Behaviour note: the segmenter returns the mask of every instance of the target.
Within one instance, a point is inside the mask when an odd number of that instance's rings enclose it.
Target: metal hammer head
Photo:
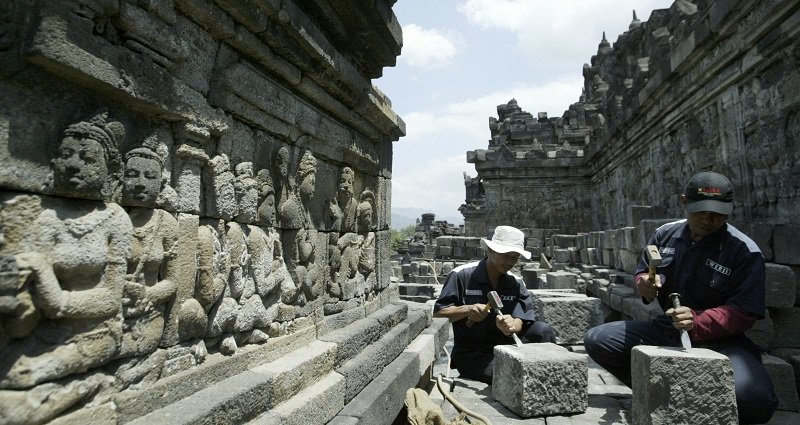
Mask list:
[[[488,300],[490,305],[499,313],[500,313],[503,305],[501,298],[499,296],[496,291],[490,291],[488,295]]]
[[[656,267],[661,265],[662,259],[658,248],[654,245],[646,245],[646,253],[648,261],[649,267]]]

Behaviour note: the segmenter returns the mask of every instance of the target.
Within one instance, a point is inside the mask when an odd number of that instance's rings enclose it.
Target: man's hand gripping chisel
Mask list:
[[[680,333],[680,340],[683,348],[688,350],[692,348],[691,341],[687,331],[681,328]],[[672,293],[668,295],[674,309],[677,309],[681,307],[680,299],[680,295],[677,293]]]
[[[502,301],[496,291],[490,291],[488,295],[489,304],[494,308],[497,312],[498,317],[503,318],[503,314],[501,313],[502,309]],[[517,347],[522,347],[522,342],[515,333],[511,333]]]

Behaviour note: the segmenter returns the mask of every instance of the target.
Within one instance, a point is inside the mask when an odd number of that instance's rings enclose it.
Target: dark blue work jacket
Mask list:
[[[648,244],[658,246],[663,262],[656,271],[666,277],[656,299],[665,311],[672,307],[668,297],[670,293],[676,292],[681,295],[681,304],[698,311],[725,305],[733,306],[763,319],[765,312],[765,266],[763,256],[755,243],[748,237],[728,222],[714,233],[698,241],[692,241],[686,219],[663,225],[655,231]],[[636,274],[647,272],[647,257],[643,254],[639,261]]]

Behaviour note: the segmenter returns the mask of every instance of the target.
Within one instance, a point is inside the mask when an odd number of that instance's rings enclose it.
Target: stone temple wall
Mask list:
[[[279,340],[283,347],[303,345],[290,338],[339,313],[358,318],[397,297],[397,288],[390,286],[389,232],[392,143],[404,133],[404,125],[382,93],[370,84],[400,53],[401,33],[388,0],[369,2],[310,0],[285,1],[205,0],[11,0],[0,3],[0,410],[0,423],[39,423],[86,406],[97,406],[126,389],[146,389],[175,374]]]
[[[558,230],[566,234],[637,225],[640,218],[682,217],[677,198],[689,177],[697,171],[711,169],[727,175],[733,180],[737,199],[731,221],[753,236],[761,246],[774,246],[778,261],[800,265],[800,250],[790,243],[800,235],[800,56],[800,12],[795,1],[677,1],[668,9],[653,11],[648,21],[634,20],[613,45],[603,38],[597,53],[584,68],[584,93],[560,118],[548,118],[543,113],[537,118],[520,111],[515,101],[498,107],[498,119],[490,118],[490,147],[467,152],[467,161],[474,163],[486,195],[466,201],[462,208],[468,235],[482,236],[486,231],[474,233],[469,229],[502,224]],[[657,217],[636,217],[630,206],[648,206],[661,214]]]

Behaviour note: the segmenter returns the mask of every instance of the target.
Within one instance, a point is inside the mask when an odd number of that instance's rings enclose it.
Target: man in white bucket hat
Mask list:
[[[510,226],[497,226],[491,240],[481,239],[481,244],[487,254],[484,259],[457,267],[450,272],[439,297],[434,306],[434,317],[447,317],[453,325],[454,345],[451,356],[451,367],[458,370],[461,377],[473,379],[492,384],[493,350],[496,345],[513,344],[512,334],[518,334],[525,342],[556,342],[553,328],[547,323],[535,320],[531,296],[521,278],[509,273],[521,256],[529,260],[532,254],[524,248],[524,232]],[[495,312],[487,309],[489,291],[496,291],[502,300],[502,317]]]

